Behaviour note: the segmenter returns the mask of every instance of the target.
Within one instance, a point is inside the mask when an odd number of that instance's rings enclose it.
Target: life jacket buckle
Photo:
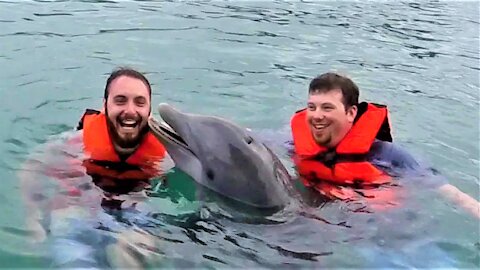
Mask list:
[[[335,164],[336,164],[338,160],[338,156],[335,150],[333,149],[326,152],[319,154],[314,157],[314,160],[320,161],[322,163],[327,167],[329,168],[333,168]]]

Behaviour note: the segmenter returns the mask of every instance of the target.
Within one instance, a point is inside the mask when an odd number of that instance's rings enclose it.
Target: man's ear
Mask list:
[[[106,99],[103,100],[103,105],[100,111],[101,113],[105,114],[106,103]]]
[[[347,118],[348,122],[353,123],[357,115],[358,109],[359,108],[355,105],[351,105],[347,111]]]

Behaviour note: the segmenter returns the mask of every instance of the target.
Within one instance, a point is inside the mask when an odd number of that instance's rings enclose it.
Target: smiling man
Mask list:
[[[385,207],[395,196],[394,191],[378,187],[391,184],[395,176],[410,175],[424,176],[425,181],[430,181],[429,185],[437,188],[446,196],[463,207],[475,216],[480,217],[480,207],[479,202],[447,183],[444,177],[440,177],[436,171],[422,166],[408,153],[393,143],[388,116],[387,106],[372,103],[358,102],[359,90],[353,81],[346,77],[333,73],[325,73],[313,79],[309,86],[307,108],[297,111],[292,118],[291,123],[295,155],[294,162],[305,186],[312,188],[330,198],[347,199],[356,199],[362,197]]]
[[[76,129],[83,130],[83,141],[85,153],[88,158],[84,162],[88,174],[93,176],[110,177],[114,179],[148,179],[158,173],[155,166],[166,154],[164,146],[149,132],[147,121],[151,111],[151,85],[142,73],[129,68],[120,68],[111,73],[106,83],[104,94],[104,103],[102,111],[87,109]]]
[[[138,228],[113,229],[117,234],[105,234],[96,227],[92,228],[85,221],[96,219],[106,226],[117,226],[106,213],[116,213],[123,208],[128,211],[145,208],[147,204],[140,204],[148,199],[146,191],[152,184],[151,180],[163,175],[161,164],[167,154],[165,148],[151,133],[147,124],[151,111],[151,85],[143,74],[130,68],[120,68],[113,71],[108,78],[104,90],[103,108],[99,110],[87,109],[78,124],[76,132],[65,133],[56,140],[50,141],[29,155],[18,174],[21,189],[28,213],[26,217],[26,225],[32,232],[32,240],[43,241],[49,237],[52,242],[51,248],[54,265],[65,268],[82,267],[110,268],[109,256],[118,256],[126,261],[126,265],[140,265],[142,257],[151,253],[149,248],[155,246],[155,239],[144,233]],[[124,237],[135,239],[126,243],[138,243],[145,248],[139,246],[131,247],[122,242]],[[55,191],[51,196],[49,188],[55,186]],[[46,184],[55,179],[55,185]],[[64,226],[56,226],[56,224],[69,224]],[[138,266],[128,266],[128,268],[138,268]]]

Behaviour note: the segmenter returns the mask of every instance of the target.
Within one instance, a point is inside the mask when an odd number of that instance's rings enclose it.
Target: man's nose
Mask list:
[[[312,114],[315,119],[323,119],[325,116],[324,112],[321,109],[317,108],[314,112],[313,114]]]
[[[135,114],[136,112],[136,107],[134,103],[135,102],[129,101],[131,102],[128,102],[125,109],[125,113],[130,114]]]

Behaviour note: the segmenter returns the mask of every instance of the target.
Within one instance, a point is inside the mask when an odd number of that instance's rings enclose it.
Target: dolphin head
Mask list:
[[[183,113],[163,102],[158,108],[159,113],[165,123],[157,121],[152,118],[148,121],[152,132],[163,144],[175,163],[175,166],[191,176],[199,184],[235,201],[257,208],[281,208],[288,203],[291,190],[290,178],[288,172],[275,155],[269,148],[250,134],[248,130],[237,125],[225,119],[217,117]]]

